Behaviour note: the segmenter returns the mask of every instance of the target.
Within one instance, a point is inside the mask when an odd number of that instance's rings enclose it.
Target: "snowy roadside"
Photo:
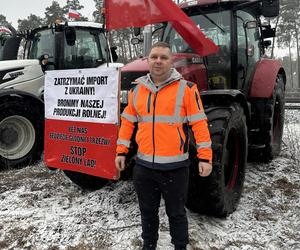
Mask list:
[[[42,162],[36,165],[16,170],[8,170],[0,172],[0,249],[65,249],[69,250],[94,249],[139,249],[141,245],[140,235],[141,229],[138,205],[131,181],[122,181],[111,184],[98,191],[90,192],[83,191],[72,183],[59,171],[50,171],[45,168]],[[236,211],[225,219],[221,219],[204,216],[188,211],[190,242],[190,249],[300,249],[300,110],[287,110],[282,155],[268,164],[260,164],[248,163],[244,191],[239,205]],[[170,240],[166,215],[163,206],[160,211],[161,223],[160,230],[159,249],[173,249]]]

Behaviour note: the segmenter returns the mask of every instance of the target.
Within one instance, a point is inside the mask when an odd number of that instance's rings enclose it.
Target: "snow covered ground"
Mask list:
[[[59,249],[74,250],[97,249],[140,249],[141,245],[140,235],[141,229],[138,205],[131,181],[121,181],[111,184],[100,190],[92,192],[83,191],[67,179],[61,171],[48,171],[41,161],[39,164],[16,170],[8,170],[0,172],[0,249],[47,249],[55,250]],[[260,164],[248,163],[244,191],[239,205],[236,211],[225,219],[214,218],[188,212],[190,242],[189,249],[284,249],[300,249],[300,110],[287,110],[282,152],[280,156],[268,164]],[[173,249],[170,240],[167,220],[162,203],[160,214],[161,219],[159,244],[158,249],[164,250]]]

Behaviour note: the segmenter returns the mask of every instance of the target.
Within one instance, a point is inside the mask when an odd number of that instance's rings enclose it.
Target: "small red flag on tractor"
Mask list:
[[[69,9],[69,13],[68,14],[69,18],[79,19],[80,17],[80,13],[75,10],[71,9]]]

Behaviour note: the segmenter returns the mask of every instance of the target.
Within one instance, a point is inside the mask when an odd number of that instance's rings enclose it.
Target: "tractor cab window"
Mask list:
[[[238,62],[237,66],[238,74],[238,88],[243,89],[244,84],[249,80],[251,76],[248,72],[253,72],[254,66],[255,68],[256,63],[260,58],[261,51],[260,50],[260,38],[259,29],[255,17],[248,13],[244,11],[237,11],[237,57]]]
[[[96,67],[102,64],[105,60],[105,56],[104,52],[105,52],[106,43],[105,38],[103,33],[95,32],[91,32],[88,30],[76,30],[76,39],[74,45],[68,45],[65,39],[64,48],[65,48],[64,55],[64,64],[65,64],[64,68],[69,69],[87,68],[91,68]]]
[[[42,56],[46,54],[49,56],[49,61],[54,62],[54,50],[55,34],[51,31],[53,30],[43,30],[34,34],[34,38],[33,38],[30,50],[28,55],[28,59],[38,59]]]
[[[6,38],[0,34],[0,62],[2,60],[3,52],[4,45],[6,40]]]
[[[2,58],[3,56],[3,51],[5,43],[10,36],[8,33],[0,33],[0,61],[4,58]]]
[[[207,57],[208,69],[209,84],[209,88],[216,89],[220,88],[222,89],[226,88],[230,88],[231,80],[231,38],[230,11],[222,11],[224,12],[213,13],[209,13],[205,16],[201,14],[197,15],[191,16],[192,19],[195,23],[207,37],[214,41],[219,47],[219,51],[217,54],[211,55]],[[165,30],[163,40],[170,44],[173,53],[194,53],[193,51],[179,34],[173,29],[172,29],[170,23]]]

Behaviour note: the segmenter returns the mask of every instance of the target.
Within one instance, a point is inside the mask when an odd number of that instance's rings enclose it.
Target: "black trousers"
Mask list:
[[[189,173],[189,167],[184,167],[173,170],[164,171],[152,169],[137,165],[134,169],[133,176],[133,180],[138,199],[141,214],[142,228],[142,238],[144,241],[144,245],[145,249],[155,249],[158,238],[159,220],[158,212],[160,204],[161,196],[164,198],[166,211],[169,221],[169,226],[172,243],[177,247],[181,246],[183,247],[188,244],[188,223],[186,215],[185,206],[188,185]]]

